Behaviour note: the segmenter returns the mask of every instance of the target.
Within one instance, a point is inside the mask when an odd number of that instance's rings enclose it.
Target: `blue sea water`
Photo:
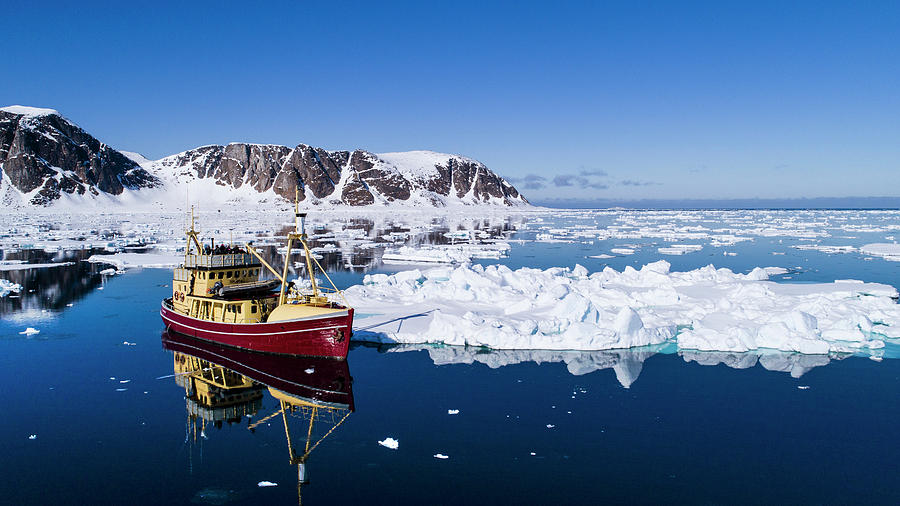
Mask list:
[[[476,503],[480,504],[713,503],[894,504],[898,503],[900,364],[895,343],[889,343],[880,362],[864,356],[824,356],[815,367],[773,368],[802,362],[802,356],[773,352],[759,356],[685,354],[670,346],[605,354],[571,352],[566,362],[609,360],[618,366],[575,375],[566,364],[539,354],[513,359],[509,353],[429,347],[395,348],[355,344],[348,357],[355,411],[310,453],[305,469],[309,480],[299,491],[307,504]],[[170,293],[171,270],[139,269],[107,278],[94,272],[79,274],[92,282],[71,303],[28,315],[12,310],[0,318],[0,402],[4,408],[0,436],[4,480],[0,484],[0,502],[11,504],[280,504],[298,501],[297,467],[291,464],[282,418],[274,417],[250,431],[247,426],[280,409],[278,401],[266,390],[257,413],[220,427],[191,420],[185,390],[173,377],[173,352],[162,349],[158,302]],[[665,258],[676,271],[712,264],[744,273],[757,265],[790,268],[783,282],[808,282],[852,278],[900,286],[900,264],[854,254],[833,254],[790,248],[800,239],[771,237],[669,258],[658,255],[654,239],[515,243],[508,258],[498,261],[514,268],[584,265],[592,272],[608,265],[618,270]],[[643,244],[634,255],[603,259],[585,258],[624,244]],[[859,233],[854,239],[822,239],[835,245],[883,241],[883,235]],[[363,272],[340,271],[331,276],[341,287],[362,281]],[[295,447],[302,444],[307,425],[299,416],[291,420]],[[699,364],[705,358],[734,364],[749,358],[747,369]],[[471,357],[471,363],[438,364],[451,352]],[[377,444],[389,436],[400,442],[396,451]],[[32,337],[19,334],[28,325],[41,331]],[[532,239],[533,231],[521,231],[511,238]],[[388,272],[407,267],[379,266],[374,272]],[[315,436],[323,436],[328,420],[321,420]],[[258,487],[264,479],[279,486]]]

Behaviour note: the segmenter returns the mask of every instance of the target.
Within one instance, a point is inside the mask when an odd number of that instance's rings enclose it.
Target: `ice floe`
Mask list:
[[[180,264],[184,261],[183,255],[172,254],[168,253],[116,253],[109,255],[93,255],[86,261],[97,263],[104,263],[114,265],[117,269],[121,270],[138,267],[151,268],[167,268],[176,266]]]
[[[438,343],[486,347],[494,349],[595,350],[630,348],[676,341],[680,349],[716,351],[744,351],[766,348],[810,354],[882,348],[885,338],[900,338],[900,307],[894,302],[898,290],[888,285],[847,280],[812,284],[780,284],[769,281],[765,268],[755,268],[746,275],[711,266],[684,272],[670,272],[670,263],[658,260],[637,270],[629,266],[620,272],[608,267],[591,275],[584,267],[540,269],[471,265],[365,276],[364,284],[351,287],[344,294],[357,311],[355,338],[359,340],[390,343]]]
[[[261,488],[268,487],[274,487],[278,485],[277,483],[265,480],[263,481],[258,482],[257,486]]]
[[[445,455],[441,453],[436,453],[438,454],[434,454],[433,457],[439,459],[444,460],[449,459],[449,456]]]
[[[378,444],[387,448],[394,450],[398,449],[399,445],[398,441],[391,437],[388,437],[383,440],[379,441],[378,440]]]
[[[23,331],[19,332],[20,335],[24,335],[29,336],[36,335],[40,333],[40,330],[37,329],[32,327],[28,327]]]
[[[872,244],[867,244],[860,247],[860,252],[870,255],[881,257],[890,261],[900,261],[900,244],[892,243],[870,243]]]
[[[4,297],[12,293],[21,293],[22,287],[20,284],[11,282],[11,281],[4,279],[0,279],[0,297]]]

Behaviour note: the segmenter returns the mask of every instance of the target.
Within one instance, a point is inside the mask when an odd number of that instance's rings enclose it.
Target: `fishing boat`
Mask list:
[[[167,330],[227,346],[264,353],[346,359],[352,330],[353,310],[309,249],[305,232],[306,213],[301,213],[296,202],[294,231],[288,234],[282,272],[275,270],[251,244],[217,246],[213,240],[204,246],[195,227],[192,208],[184,263],[173,271],[172,296],[162,301],[160,313]],[[292,248],[298,244],[302,247],[308,279],[297,283],[287,281]],[[331,288],[319,286],[315,273],[319,270],[331,284]],[[262,279],[264,269],[268,270],[275,279]]]

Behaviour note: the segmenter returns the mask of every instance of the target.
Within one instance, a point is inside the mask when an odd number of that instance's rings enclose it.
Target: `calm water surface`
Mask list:
[[[770,352],[761,355],[681,353],[671,348],[597,353],[518,353],[431,347],[353,347],[347,362],[352,381],[353,412],[308,455],[301,499],[309,504],[394,503],[747,503],[898,503],[900,364],[896,344],[888,344],[883,361],[855,356],[809,357]],[[29,312],[7,300],[0,326],[0,401],[4,407],[0,437],[4,476],[0,486],[0,502],[11,504],[286,504],[298,501],[297,467],[292,465],[279,400],[263,380],[242,392],[249,400],[233,405],[231,421],[203,420],[182,381],[176,381],[173,352],[162,348],[158,303],[170,293],[170,270],[146,269],[106,278],[94,268],[79,267],[79,289],[32,275],[32,298],[51,285],[45,306],[31,304]],[[850,277],[900,286],[897,263],[797,250],[775,238],[723,248],[740,254],[732,257],[715,248],[668,259],[678,271],[712,263],[744,272],[755,266],[791,267],[790,282],[825,281]],[[531,243],[515,247],[504,262],[512,267],[584,264],[591,271],[610,265],[617,269],[656,260],[655,247],[609,260],[584,258],[628,241],[612,240],[590,244]],[[303,450],[308,424],[299,409],[287,418],[294,447]],[[321,414],[313,429],[313,441],[326,434],[333,421]],[[336,272],[339,285],[360,282],[362,273]],[[377,444],[389,436],[400,442],[394,451]],[[30,325],[42,331],[31,337],[18,334]],[[258,487],[262,480],[279,486]]]

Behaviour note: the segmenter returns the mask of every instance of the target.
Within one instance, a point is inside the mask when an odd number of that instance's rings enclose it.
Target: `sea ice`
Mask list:
[[[277,483],[269,481],[261,481],[259,482],[258,483],[258,487],[274,487],[278,485]]]
[[[4,297],[12,293],[20,293],[22,289],[22,286],[18,284],[5,279],[0,279],[0,297]]]
[[[457,409],[448,409],[448,415],[455,415],[459,414],[460,411]]]
[[[540,269],[471,265],[365,276],[364,283],[347,289],[344,294],[357,311],[355,335],[358,340],[391,343],[439,343],[501,349],[576,350],[603,350],[660,344],[674,338],[680,349],[736,352],[766,348],[812,354],[882,348],[886,337],[900,337],[900,307],[894,301],[898,290],[883,284],[841,281],[813,284],[782,284],[769,281],[766,269],[756,268],[746,275],[711,266],[684,272],[670,272],[669,262],[657,261],[637,270],[629,266],[620,272],[608,267],[590,275],[585,267]]]
[[[450,457],[441,453],[436,453],[438,454],[434,454],[434,458],[441,459],[447,459]]]
[[[37,435],[36,434],[32,434],[28,436],[29,441],[30,440],[34,440],[37,439]]]
[[[103,263],[114,265],[119,270],[138,267],[151,268],[167,268],[176,266],[182,263],[184,259],[182,255],[170,253],[116,253],[111,255],[93,255],[87,259],[88,262]]]
[[[860,248],[860,252],[869,255],[878,256],[890,261],[900,261],[900,244],[892,243],[874,243],[870,244],[866,244]]]
[[[378,442],[378,444],[387,448],[394,450],[398,449],[399,445],[398,441],[391,437],[388,437],[383,440]]]
[[[20,335],[24,335],[28,336],[35,335],[40,333],[40,330],[36,329],[32,327],[29,327],[24,330],[25,331],[19,332]]]

